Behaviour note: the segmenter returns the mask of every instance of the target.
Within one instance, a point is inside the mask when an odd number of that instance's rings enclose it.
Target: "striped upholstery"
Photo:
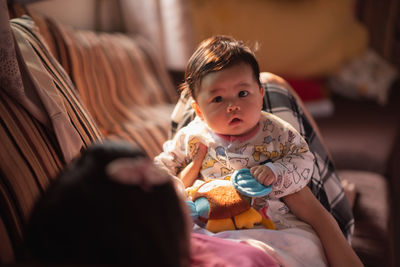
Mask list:
[[[29,43],[40,60],[62,98],[67,114],[83,143],[83,149],[92,143],[103,139],[103,134],[110,139],[124,139],[141,148],[152,158],[161,152],[163,142],[168,138],[170,130],[170,116],[177,98],[177,94],[163,65],[159,62],[148,44],[140,38],[132,38],[122,34],[95,33],[88,31],[76,31],[41,17],[33,16],[42,35],[33,30],[32,22],[27,19],[14,19],[11,24],[13,29],[22,35]],[[0,140],[2,149],[0,157],[0,263],[7,263],[23,258],[23,227],[36,200],[66,163],[60,143],[53,131],[46,126],[8,94],[6,90],[0,90]]]
[[[163,142],[167,139],[170,131],[170,115],[177,98],[177,94],[165,68],[157,59],[149,44],[142,39],[117,33],[97,33],[92,31],[74,30],[51,20],[47,20],[48,26],[57,43],[58,57],[61,63],[68,72],[74,82],[82,98],[83,102],[90,112],[104,135],[111,139],[123,139],[141,148],[152,158],[161,152]]]
[[[60,144],[52,128],[41,123],[37,119],[10,96],[3,84],[0,93],[0,144],[1,149],[0,158],[0,264],[12,262],[16,259],[20,259],[23,255],[22,242],[23,227],[29,215],[34,202],[46,188],[54,177],[66,163]],[[48,94],[57,94],[61,99],[69,119],[81,140],[83,149],[92,143],[101,140],[102,136],[90,115],[81,103],[71,82],[64,71],[47,50],[31,27],[28,19],[16,19],[11,21],[11,26],[15,33],[25,38],[32,47],[31,52],[40,59],[41,69],[46,70],[43,74],[50,78],[54,84],[55,91]],[[21,72],[26,75],[32,72],[33,68],[38,69],[34,62],[28,62],[17,53],[20,60],[25,60],[26,65],[20,64]],[[31,81],[29,85],[25,84],[25,88],[35,88],[36,84]]]

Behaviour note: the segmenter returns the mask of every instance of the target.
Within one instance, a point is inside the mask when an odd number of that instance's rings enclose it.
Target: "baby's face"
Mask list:
[[[251,67],[247,64],[241,63],[226,69],[208,74],[202,79],[200,87],[197,91],[196,101],[194,107],[198,116],[207,123],[210,128],[216,133],[226,135],[242,135],[247,133],[256,127],[260,117],[264,92],[264,89],[258,85],[254,78]]]

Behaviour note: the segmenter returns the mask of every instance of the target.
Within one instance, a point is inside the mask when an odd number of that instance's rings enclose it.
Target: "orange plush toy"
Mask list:
[[[257,197],[265,196],[271,191],[271,187],[266,187],[257,182],[251,175],[249,169],[242,169],[237,171],[232,175],[231,180],[211,180],[197,187],[192,196],[193,201],[187,201],[193,219],[200,224],[205,222],[205,228],[212,232],[216,232],[239,229],[252,228],[256,225],[262,224],[269,229],[275,229],[273,222],[268,218],[264,217],[251,206],[252,198]]]

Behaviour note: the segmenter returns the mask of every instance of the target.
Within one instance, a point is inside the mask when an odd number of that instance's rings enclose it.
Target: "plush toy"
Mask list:
[[[259,183],[250,173],[250,169],[241,169],[234,172],[230,180],[212,180],[204,183],[195,189],[192,193],[192,201],[187,201],[193,219],[197,222],[204,223],[207,230],[214,232],[247,228],[252,228],[257,224],[262,224],[269,229],[275,229],[273,222],[265,215],[263,216],[251,206],[253,197],[263,197],[271,192],[271,186],[267,187]]]

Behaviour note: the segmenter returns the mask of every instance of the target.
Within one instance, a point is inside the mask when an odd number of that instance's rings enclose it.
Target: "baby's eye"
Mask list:
[[[245,91],[240,91],[239,93],[239,97],[244,97],[248,95],[249,94],[248,91],[243,90]]]
[[[223,98],[220,96],[216,96],[218,97],[213,98],[212,102],[213,102],[217,103],[222,102]]]

